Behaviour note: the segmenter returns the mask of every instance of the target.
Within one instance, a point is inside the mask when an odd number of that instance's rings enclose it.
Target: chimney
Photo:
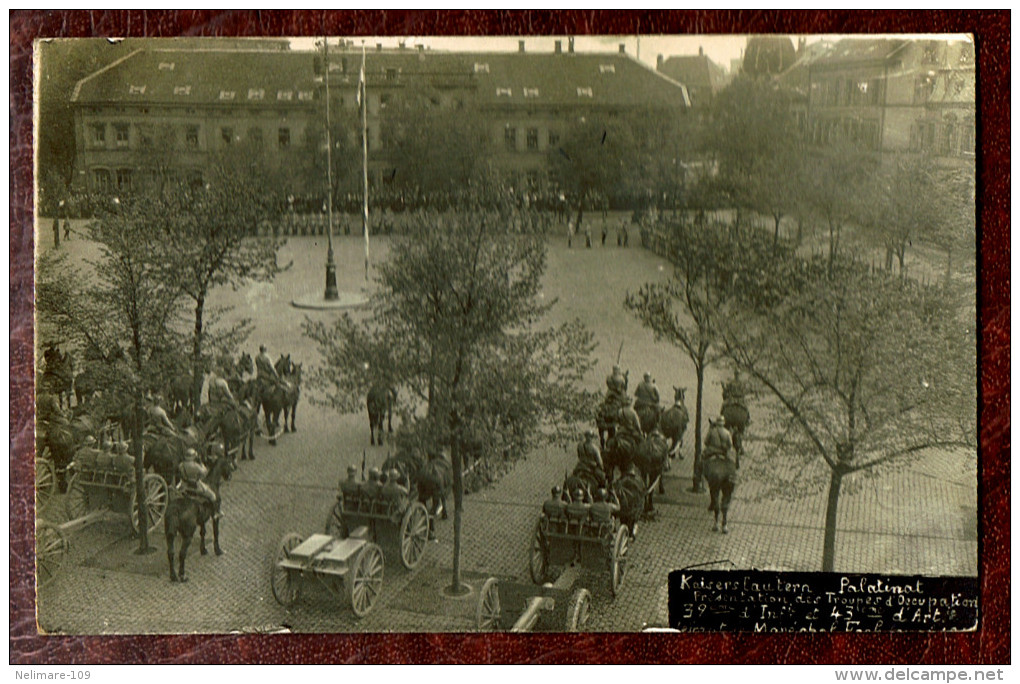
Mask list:
[[[572,36],[568,37],[568,49],[570,53],[574,53],[574,38],[575,37]]]
[[[798,45],[797,54],[800,55],[804,53],[806,46],[806,38],[800,37],[798,40]]]
[[[664,62],[664,58],[662,54],[658,54],[657,57],[657,70],[661,72]]]
[[[519,40],[519,50],[520,54],[525,52],[525,41],[523,40]]]
[[[382,43],[377,43],[376,46],[377,52],[382,52]]]
[[[704,53],[703,46],[699,46],[699,56],[704,56]]]
[[[625,43],[620,43],[619,46],[619,53],[622,54],[626,54],[626,47]]]
[[[425,45],[423,44],[417,44],[416,47],[419,53],[423,53],[425,49]]]
[[[562,41],[560,40],[556,40],[555,43],[555,53],[558,54],[562,53]]]

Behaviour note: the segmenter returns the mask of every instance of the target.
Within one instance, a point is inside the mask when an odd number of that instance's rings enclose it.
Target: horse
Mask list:
[[[50,345],[43,352],[44,364],[42,383],[52,394],[56,395],[60,407],[71,408],[71,400],[73,392],[74,376],[73,368],[74,364],[71,354],[67,352],[61,352],[55,345]]]
[[[383,446],[383,430],[384,418],[387,422],[389,434],[393,434],[392,423],[393,407],[396,401],[396,389],[391,386],[381,383],[377,383],[369,390],[367,398],[367,407],[370,425],[370,444]],[[378,441],[375,435],[377,429],[379,432]]]
[[[216,494],[217,501],[215,505],[203,499],[185,495],[173,488],[171,492],[164,516],[164,530],[167,546],[167,554],[171,582],[188,582],[185,570],[185,558],[196,528],[200,528],[200,554],[206,556],[206,522],[212,519],[214,550],[218,556],[223,554],[219,539],[219,520],[215,517],[220,505],[220,486],[222,482],[229,480],[232,473],[237,467],[236,462],[227,454],[217,459],[203,480]],[[175,570],[174,557],[175,540],[178,536],[182,539],[178,557],[178,569]]]
[[[223,438],[224,446],[228,453],[240,452],[240,460],[254,460],[253,444],[257,420],[257,407],[247,398],[236,407],[224,404],[219,410],[209,416],[203,424],[203,432],[208,435],[212,435],[218,430]]]
[[[284,413],[283,432],[296,432],[296,408],[300,395],[300,385],[302,364],[293,364],[289,354],[280,358],[275,365],[277,373],[283,382],[271,387],[263,387],[260,391],[260,396],[270,443],[275,446],[279,424],[280,412]]]
[[[744,433],[750,421],[750,416],[746,405],[742,399],[729,399],[724,402],[721,412],[725,420],[726,427],[731,433],[735,452],[736,468],[739,468],[740,456],[744,453],[743,444]]]
[[[608,394],[599,407],[596,413],[595,419],[600,441],[600,447],[604,452],[609,442],[615,435],[619,409],[617,402]]]
[[[193,390],[194,392],[194,379],[192,373],[187,371],[183,371],[174,375],[171,381],[167,391],[170,413],[176,416],[183,411],[190,413],[193,409],[194,401]]]
[[[87,365],[75,378],[74,383],[74,390],[77,406],[82,407],[97,394],[102,390],[102,371],[96,366]]]
[[[661,407],[657,405],[641,403],[634,406],[635,410],[638,416],[642,433],[648,435],[658,423],[661,412]]]
[[[195,449],[200,455],[204,453],[205,434],[199,426],[191,426],[176,436],[165,434],[152,430],[146,430],[143,435],[144,457],[144,465],[163,477],[168,484],[175,483],[177,470],[184,457],[184,452],[189,448]]]
[[[684,402],[686,388],[674,386],[674,404],[659,415],[659,427],[664,435],[671,441],[669,452],[670,459],[677,456],[683,444],[683,437],[689,421],[689,415]],[[681,461],[684,456],[680,455]]]
[[[228,360],[224,363],[223,369],[230,391],[238,401],[242,401],[246,398],[254,396],[252,388],[256,388],[257,384],[253,377],[255,370],[253,359],[248,352],[243,352],[236,362]]]
[[[410,451],[401,451],[385,460],[382,467],[383,473],[393,469],[397,470],[409,487],[417,491],[419,501],[427,506],[430,517],[430,535],[434,534],[432,527],[432,519],[441,512],[442,519],[448,519],[446,497],[452,486],[452,467],[446,456],[430,455],[424,459]]]
[[[66,490],[66,469],[87,436],[91,436],[97,439],[101,436],[89,416],[82,416],[69,420],[60,412],[49,416],[45,423],[45,430],[39,430],[39,438],[37,444],[38,455],[42,456],[42,450],[48,450],[56,474],[59,491]],[[39,428],[44,427],[41,422]]]
[[[669,452],[667,440],[660,430],[656,426],[634,452],[634,464],[638,469],[642,476],[647,493],[644,509],[649,515],[654,515],[654,508],[652,498],[652,489],[658,480],[658,494],[665,494],[662,477]]]
[[[703,469],[703,475],[708,483],[710,492],[710,499],[709,510],[715,513],[714,531],[720,531],[719,518],[721,512],[722,518],[722,534],[728,533],[727,514],[736,482],[736,464],[725,455],[714,454],[705,458]]]

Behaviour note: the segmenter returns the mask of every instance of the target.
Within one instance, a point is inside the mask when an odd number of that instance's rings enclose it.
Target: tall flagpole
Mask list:
[[[367,114],[367,92],[365,62],[366,58],[365,47],[363,42],[363,56],[360,74],[359,89],[361,98],[363,165],[363,210],[362,214],[363,232],[365,243],[365,279],[368,280],[369,276],[370,250],[369,225],[368,219],[369,215],[368,192],[368,137]]]
[[[324,47],[324,73],[326,100],[326,130],[327,160],[327,180],[328,184],[327,197],[328,204],[327,211],[328,220],[327,233],[327,258],[326,269],[325,300],[334,301],[339,299],[339,295],[336,280],[336,270],[333,247],[333,191],[331,153],[332,148],[331,135],[330,106],[328,49],[328,39],[325,35],[323,39]]]

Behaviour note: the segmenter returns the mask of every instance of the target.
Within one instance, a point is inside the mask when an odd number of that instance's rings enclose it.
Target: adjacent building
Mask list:
[[[704,54],[703,48],[699,48],[698,55],[682,55],[665,58],[660,54],[657,59],[657,71],[682,84],[687,88],[692,108],[696,111],[706,110],[710,107],[715,94],[725,87],[729,81],[726,71]]]
[[[304,142],[313,131],[322,129],[327,78],[331,105],[339,118],[356,113],[363,49],[349,41],[331,47],[325,62],[321,52],[228,49],[200,50],[140,49],[79,81],[72,96],[76,151],[74,184],[91,192],[131,192],[152,181],[160,165],[172,166],[175,172],[199,181],[210,153],[228,146],[248,142],[260,145],[267,163],[278,169],[300,168],[309,152]],[[388,151],[385,130],[388,109],[409,90],[428,91],[435,107],[455,109],[468,107],[482,119],[496,166],[525,182],[548,182],[548,154],[579,118],[592,111],[611,116],[652,109],[682,116],[692,104],[685,86],[630,57],[621,45],[617,53],[574,53],[572,42],[557,41],[554,52],[528,52],[523,40],[517,53],[462,53],[430,51],[421,46],[397,49],[369,48],[365,54],[370,172],[374,183],[386,177]]]
[[[925,152],[948,161],[972,158],[975,150],[975,68],[974,45],[969,41],[897,39],[846,39],[832,44],[816,44],[803,51],[792,67],[780,76],[780,81],[802,94],[797,111],[809,139],[817,145],[845,141],[882,154],[916,153]]]

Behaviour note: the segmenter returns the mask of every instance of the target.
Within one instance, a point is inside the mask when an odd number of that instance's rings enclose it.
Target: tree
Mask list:
[[[86,237],[99,246],[100,256],[88,263],[91,273],[71,266],[65,256],[44,255],[40,260],[36,302],[41,324],[54,339],[63,340],[85,350],[98,366],[106,389],[98,407],[102,414],[130,419],[135,470],[139,526],[139,553],[154,550],[148,544],[145,503],[142,433],[144,395],[158,382],[148,361],[154,351],[164,348],[175,338],[173,323],[180,309],[183,293],[179,280],[167,278],[156,235],[147,221],[149,206],[143,202],[122,202],[113,210],[103,213],[86,227]]]
[[[771,417],[763,421],[777,429],[765,458],[752,465],[749,475],[771,483],[764,495],[795,497],[828,486],[822,565],[824,572],[834,570],[837,511],[841,490],[849,475],[877,476],[932,448],[974,447],[976,443],[975,344],[973,319],[961,322],[959,310],[942,296],[941,290],[891,278],[884,272],[873,273],[848,259],[789,260],[781,281],[785,292],[777,304],[733,316],[719,335],[727,357],[771,398]],[[827,478],[810,474],[820,458],[827,467]]]
[[[705,371],[723,357],[719,346],[721,326],[732,313],[734,304],[740,295],[747,299],[741,305],[756,308],[766,308],[774,302],[775,286],[764,276],[790,256],[785,249],[778,253],[765,248],[760,235],[754,231],[734,232],[672,223],[665,226],[670,242],[670,259],[675,271],[668,282],[646,284],[625,299],[625,307],[655,334],[656,339],[666,341],[681,349],[694,364],[696,376],[694,489],[701,488],[703,402]],[[745,285],[752,277],[761,282],[750,291]]]
[[[554,303],[542,302],[541,279],[545,266],[545,244],[540,237],[511,233],[491,213],[469,212],[454,218],[421,218],[413,234],[395,243],[388,260],[378,267],[378,288],[371,301],[373,315],[360,324],[346,315],[331,326],[307,319],[303,332],[316,342],[325,364],[311,373],[310,385],[326,392],[325,403],[345,412],[358,410],[360,397],[372,382],[383,379],[410,390],[414,404],[426,404],[426,419],[442,444],[449,447],[453,470],[454,524],[453,591],[462,591],[460,560],[464,457],[478,438],[519,454],[541,439],[560,443],[577,434],[573,428],[593,414],[593,396],[577,387],[592,366],[593,335],[578,321],[550,329],[538,329],[538,322]]]
[[[159,238],[158,244],[165,268],[165,275],[178,283],[193,304],[192,362],[194,406],[199,407],[204,368],[203,351],[209,332],[206,328],[208,313],[215,317],[218,312],[207,312],[206,308],[209,295],[213,288],[227,286],[236,288],[247,282],[272,280],[281,269],[275,258],[282,242],[274,238],[256,236],[259,222],[273,219],[280,206],[273,199],[275,195],[252,150],[239,146],[211,160],[204,186],[196,187],[179,182],[158,195],[153,194],[141,205],[147,208],[137,218]],[[243,320],[222,333],[220,342],[236,342],[246,337],[251,321]]]
[[[860,209],[871,199],[866,194],[867,180],[875,173],[875,161],[857,149],[846,145],[836,144],[824,150],[817,150],[806,162],[806,183],[804,189],[805,204],[811,212],[825,221],[829,231],[829,250],[828,257],[830,268],[835,268],[835,262],[839,252],[843,226],[860,214]]]

